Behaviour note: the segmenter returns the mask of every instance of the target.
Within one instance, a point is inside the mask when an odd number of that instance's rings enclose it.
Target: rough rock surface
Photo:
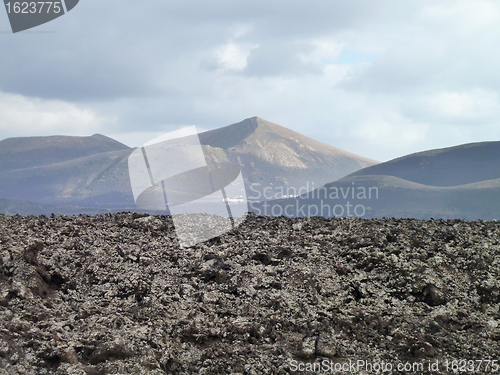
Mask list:
[[[298,218],[294,219],[250,216],[238,229],[204,243],[185,249],[179,249],[170,217],[121,213],[112,215],[39,217],[0,216],[0,374],[284,374],[294,372],[293,364],[344,363],[349,359],[377,362],[439,363],[442,374],[444,361],[459,360],[498,359],[500,351],[500,224],[493,221],[423,221],[407,219]]]

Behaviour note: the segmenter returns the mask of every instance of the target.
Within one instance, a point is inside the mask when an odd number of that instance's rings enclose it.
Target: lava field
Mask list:
[[[430,366],[439,367],[438,374],[457,369],[457,373],[490,373],[500,354],[500,223],[495,221],[387,219],[259,217],[251,213],[239,227],[221,236],[188,248],[179,248],[171,217],[129,213],[119,213],[91,216],[0,216],[0,374],[82,374],[230,374],[235,375],[309,373],[377,373],[365,366],[390,364],[392,368],[383,374],[410,373],[397,370],[400,364],[418,364],[413,373],[430,373]],[[464,361],[466,366],[484,365],[482,369],[464,367],[465,372],[459,371]],[[366,367],[341,367],[351,361]],[[491,360],[489,371],[484,369],[487,360]]]

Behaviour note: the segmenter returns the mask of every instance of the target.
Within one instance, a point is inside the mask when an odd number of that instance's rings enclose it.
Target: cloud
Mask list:
[[[485,0],[432,1],[428,0],[359,0],[314,0],[306,3],[301,0],[252,1],[248,2],[225,0],[178,2],[138,2],[130,0],[108,0],[104,2],[82,2],[70,13],[36,29],[55,33],[0,34],[2,57],[0,61],[0,138],[16,135],[64,133],[93,133],[116,134],[132,140],[136,134],[154,135],[188,125],[198,125],[208,129],[227,125],[252,116],[259,116],[349,151],[380,160],[450,143],[497,139],[500,135],[492,126],[500,121],[498,98],[500,87],[500,15],[498,2]],[[0,22],[2,31],[10,29],[5,16]]]
[[[45,100],[28,98],[20,95],[0,93],[0,131],[5,137],[12,136],[27,136],[57,134],[71,134],[75,135],[84,134],[89,135],[102,129],[102,126],[113,122],[113,119],[107,119],[99,116],[90,109],[78,107],[76,105],[56,100]]]
[[[458,1],[446,1],[430,5],[426,5],[422,10],[420,15],[424,21],[427,21],[437,27],[460,36],[464,36],[475,32],[486,31],[492,27],[498,28],[500,21],[500,6],[497,2],[485,0],[460,0]]]
[[[250,53],[247,66],[244,73],[249,76],[280,76],[287,75],[298,76],[306,74],[321,74],[321,68],[315,60],[310,58],[314,53],[315,49],[313,45],[306,43],[283,43],[279,45],[267,43],[261,45]]]
[[[457,124],[464,122],[476,121],[483,121],[487,119],[492,119],[494,115],[498,116],[500,113],[500,104],[498,100],[498,93],[494,92],[477,89],[463,92],[451,92],[447,91],[435,93],[426,99],[429,112],[436,115],[443,120]]]
[[[248,66],[248,58],[252,50],[260,46],[257,44],[253,45],[234,42],[228,42],[216,48],[213,54],[213,58],[206,63],[206,67],[210,69],[220,69],[228,71],[236,71],[234,72],[242,71]]]
[[[323,65],[330,64],[336,61],[339,57],[343,49],[343,45],[330,39],[325,38],[323,39],[318,39],[310,41],[311,49],[306,53],[299,55],[300,59],[305,63],[321,64]]]
[[[397,113],[389,113],[384,116],[373,117],[362,123],[353,130],[352,135],[361,141],[372,141],[379,142],[381,138],[391,145],[397,145],[398,149],[403,149],[425,139],[429,126],[424,124],[413,123],[402,117]]]
[[[73,101],[96,101],[138,97],[157,97],[180,89],[170,82],[197,73],[195,69],[204,61],[210,60],[215,50],[215,62],[228,71],[241,70],[250,50],[261,44],[259,51],[253,50],[254,73],[271,65],[264,74],[271,72],[279,74],[280,68],[295,64],[301,69],[300,61],[292,61],[297,53],[304,53],[304,44],[295,42],[299,39],[316,38],[318,33],[348,25],[350,21],[359,18],[374,6],[358,8],[347,1],[329,3],[317,0],[307,4],[297,0],[272,2],[257,1],[248,4],[221,0],[208,3],[202,1],[138,3],[130,0],[109,0],[102,3],[89,2],[81,3],[76,10],[36,30],[54,30],[56,34],[44,34],[2,35],[0,46],[3,52],[0,73],[0,87],[1,91],[46,98]],[[270,56],[281,53],[274,59]],[[284,57],[283,65],[278,63]]]

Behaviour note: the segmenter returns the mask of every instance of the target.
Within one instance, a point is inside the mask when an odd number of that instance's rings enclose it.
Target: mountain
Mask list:
[[[26,201],[11,200],[0,198],[0,212],[3,214],[12,215],[16,214],[25,215],[49,215],[52,213],[59,213],[59,207]]]
[[[362,169],[351,174],[351,176],[374,175],[384,175],[397,177],[409,181],[431,186],[455,186],[500,178],[500,141],[465,144],[454,147],[431,150],[412,154]]]
[[[16,201],[27,201],[28,207],[32,202],[55,206],[58,213],[66,207],[73,213],[76,209],[67,206],[84,207],[133,207],[133,201],[130,197],[129,183],[124,183],[128,179],[127,168],[127,159],[132,149],[116,140],[99,134],[85,137],[61,136],[14,138],[7,139],[0,142],[0,198]],[[10,211],[14,205],[10,203]]]
[[[0,171],[13,170],[54,164],[87,156],[112,151],[125,150],[129,150],[129,147],[111,138],[99,134],[95,134],[87,137],[68,136],[28,137],[10,138],[0,141]]]
[[[81,207],[64,205],[55,205],[38,203],[27,201],[12,200],[0,198],[0,213],[8,215],[44,215],[48,216],[52,214],[58,215],[62,214],[69,215],[87,214],[90,215],[110,213],[110,211],[105,209]]]
[[[14,170],[8,170],[0,172],[0,196],[8,199],[23,200],[48,204],[96,207],[121,208],[134,208],[134,203],[131,193],[128,172],[128,159],[131,149],[115,151],[109,151],[51,164],[36,166]]]
[[[480,219],[487,220],[500,219],[500,142],[484,142],[462,145],[450,148],[431,150],[413,154],[362,169],[295,199],[285,199],[268,202],[266,207],[262,205],[253,205],[253,212],[276,215],[282,212],[287,216],[355,216],[367,218],[377,218],[390,217],[426,219],[435,218],[449,219],[458,218],[473,220]]]
[[[416,153],[378,164],[374,161],[347,152],[312,139],[256,116],[232,125],[199,134],[203,150],[208,161],[231,162],[241,167],[252,212],[260,214],[294,216],[334,216],[439,218],[500,219],[500,142],[482,142]],[[88,137],[36,137],[7,139],[0,142],[0,212],[7,213],[36,214],[52,212],[69,214],[126,211],[139,211],[132,197],[128,169],[128,156],[134,150],[108,137],[96,134]],[[289,198],[298,194],[302,195],[297,198]]]
[[[252,117],[235,124],[200,134],[200,142],[207,147],[206,154],[213,155],[224,155],[231,162],[240,166],[246,183],[248,198],[258,200],[277,198],[282,192],[297,192],[301,189],[310,190],[331,181],[336,180],[362,168],[376,164],[376,161],[353,154],[310,138],[281,126],[257,117]],[[268,193],[264,194],[264,188],[272,187],[272,193],[267,189]]]
[[[8,209],[0,212],[15,212],[16,201],[28,201],[19,213],[29,212],[31,204],[42,204],[56,207],[59,212],[67,206],[67,212],[72,213],[79,207],[85,212],[104,211],[138,210],[132,195],[128,170],[128,158],[133,149],[108,137],[97,134],[89,137],[73,137],[61,136],[18,138],[7,139],[0,142],[0,197],[9,200]],[[275,198],[284,189],[294,192],[300,189],[310,189],[346,175],[366,166],[371,166],[376,162],[319,142],[278,125],[254,117],[226,127],[205,132],[199,135],[203,150],[208,161],[228,161],[240,165],[249,197],[258,200],[264,199],[263,189],[271,187],[273,193],[268,198]],[[33,209],[34,213],[42,212],[38,206]]]

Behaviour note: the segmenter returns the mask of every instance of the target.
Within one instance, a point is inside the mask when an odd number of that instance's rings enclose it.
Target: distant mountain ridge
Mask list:
[[[331,182],[316,190],[295,199],[276,200],[268,203],[270,207],[275,206],[274,213],[283,211],[288,206],[288,212],[293,216],[304,216],[304,207],[310,208],[309,212],[318,213],[322,216],[358,216],[352,210],[359,205],[358,211],[364,218],[375,218],[392,217],[430,219],[445,218],[460,218],[472,220],[481,219],[485,220],[500,219],[500,142],[481,142],[427,151],[412,154],[362,169],[338,180]],[[361,193],[353,195],[347,194],[345,198],[333,193],[347,190]],[[254,206],[254,212],[265,214],[263,206]],[[372,189],[373,195],[366,198],[363,193]]]
[[[130,189],[130,183],[128,179],[128,159],[131,149],[104,152],[51,164],[14,170],[8,170],[0,173],[0,196],[8,199],[23,200],[48,204],[93,207],[107,207],[112,208],[121,207],[130,209],[134,207]]]
[[[252,117],[232,125],[198,134],[207,161],[229,162],[240,165],[253,211],[261,214],[304,216],[302,205],[323,208],[325,212],[310,210],[311,215],[337,216],[343,206],[342,216],[352,216],[355,206],[363,217],[463,218],[468,219],[500,219],[500,142],[482,142],[420,152],[381,163],[338,149],[257,117]],[[88,137],[67,137],[63,136],[16,138],[0,141],[0,213],[46,214],[50,211],[69,214],[126,211],[138,211],[132,196],[128,171],[128,158],[133,149],[108,137],[98,134]],[[277,199],[276,195],[270,197],[263,194],[265,188],[275,194],[282,188],[303,192],[306,187],[311,188],[323,186],[298,198]],[[256,212],[264,204],[277,208],[272,212]],[[325,198],[317,194],[323,190],[338,193]],[[372,188],[373,196],[367,197],[360,193]]]
[[[34,206],[34,212],[40,212],[40,204],[56,207],[59,212],[67,205],[70,214],[80,207],[87,212],[138,210],[133,199],[128,171],[128,158],[133,149],[106,136],[96,134],[88,137],[53,136],[47,137],[11,138],[0,142],[0,198],[6,199],[9,214],[15,210],[16,202],[27,201],[20,212],[24,213]],[[312,139],[273,123],[254,117],[232,125],[198,134],[208,161],[227,161],[240,165],[247,189],[254,183],[254,190],[282,186],[287,187],[318,186],[377,162],[355,155]]]
[[[376,164],[376,161],[353,154],[310,138],[281,126],[257,117],[252,117],[241,122],[199,134],[201,144],[223,151],[226,155],[227,159],[233,163],[240,165],[248,188],[253,184],[254,190],[263,189],[268,186],[277,187],[292,187],[320,186],[326,183],[340,178],[362,168]]]
[[[88,137],[66,136],[28,137],[9,138],[0,141],[0,170],[4,171],[9,170],[36,167],[62,162],[105,152],[123,150],[129,150],[129,147],[113,139],[100,134],[95,134]]]
[[[351,176],[372,175],[387,175],[430,186],[455,186],[500,178],[500,141],[486,142],[471,143],[457,146],[426,151],[415,153],[362,169],[351,174]]]

